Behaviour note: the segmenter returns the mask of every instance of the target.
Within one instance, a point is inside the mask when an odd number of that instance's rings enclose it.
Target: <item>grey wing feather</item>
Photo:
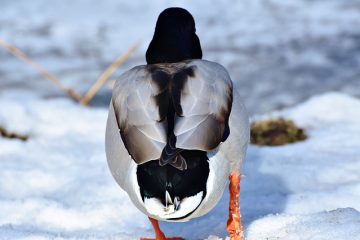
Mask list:
[[[152,84],[151,77],[145,66],[139,66],[125,73],[117,81],[113,90],[113,95],[112,102],[121,137],[122,137],[124,144],[132,158],[139,164],[155,159],[158,159],[166,143],[166,127],[163,123],[159,123],[160,119],[158,108],[154,100],[154,96],[158,95],[158,88]]]
[[[181,95],[182,116],[175,117],[175,124],[174,133],[177,138],[176,147],[184,149],[194,149],[208,151],[217,147],[223,140],[232,106],[232,82],[226,70],[220,65],[215,63],[202,60],[190,62],[188,67],[192,67],[194,71],[194,75],[188,77]]]
[[[250,133],[249,120],[247,112],[245,107],[241,100],[240,96],[234,88],[233,101],[233,105],[231,114],[229,120],[229,124],[231,131],[231,133],[228,138],[220,147],[220,151],[229,162],[231,171],[239,171],[244,160],[245,160],[246,150],[249,143],[250,137]]]

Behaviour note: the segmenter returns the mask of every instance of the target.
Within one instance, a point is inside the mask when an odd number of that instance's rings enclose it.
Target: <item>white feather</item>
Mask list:
[[[152,215],[164,220],[174,218],[181,218],[187,215],[195,210],[200,204],[201,203],[204,192],[202,191],[191,197],[187,197],[181,200],[179,205],[179,209],[175,212],[175,207],[174,205],[170,205],[167,207],[162,204],[157,198],[145,198],[144,201],[144,205],[147,211]]]

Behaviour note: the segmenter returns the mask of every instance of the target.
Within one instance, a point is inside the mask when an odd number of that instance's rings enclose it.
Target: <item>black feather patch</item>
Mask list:
[[[182,171],[170,165],[160,166],[157,161],[152,161],[139,165],[137,169],[137,177],[141,195],[143,200],[144,197],[151,198],[156,197],[165,204],[165,191],[169,192],[172,198],[176,196],[182,199],[191,196],[193,196],[202,191],[204,192],[203,199],[206,194],[206,185],[210,169],[209,168],[208,158],[206,152],[195,150],[184,150],[182,153],[182,157],[188,162],[187,171]]]
[[[180,170],[187,170],[187,164],[185,158],[180,154],[184,149],[176,148],[176,137],[173,132],[174,128],[174,121],[175,115],[181,117],[182,113],[181,100],[181,94],[187,81],[188,77],[194,77],[194,70],[192,67],[181,69],[172,75],[159,68],[154,67],[156,66],[152,66],[148,68],[151,74],[152,80],[157,86],[159,93],[154,98],[159,110],[160,122],[166,120],[168,141],[162,152],[159,162],[160,166],[163,166],[169,164]]]
[[[169,92],[168,87],[169,89],[170,78],[169,74],[163,71],[154,69],[151,74],[153,82],[156,84],[159,90],[159,94],[155,96],[154,97],[156,103],[159,109],[160,121],[164,120],[167,115],[169,108],[169,103],[170,99]]]
[[[171,91],[172,99],[176,114],[179,116],[182,116],[183,112],[182,113],[181,100],[181,94],[187,81],[188,77],[192,77],[194,76],[194,72],[192,68],[190,66],[189,68],[183,69],[182,69],[175,74],[173,78]]]

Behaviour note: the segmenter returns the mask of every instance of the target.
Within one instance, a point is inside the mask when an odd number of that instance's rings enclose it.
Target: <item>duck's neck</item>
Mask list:
[[[146,60],[148,64],[165,63],[172,63],[190,59],[202,59],[202,52],[199,39],[195,33],[180,33],[159,34],[155,33],[153,38],[147,50],[146,55]]]

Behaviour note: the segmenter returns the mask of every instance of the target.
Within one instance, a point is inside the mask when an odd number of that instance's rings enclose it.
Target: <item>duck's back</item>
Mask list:
[[[221,65],[203,60],[190,61],[172,64],[161,64],[142,66],[138,66],[124,74],[117,82],[113,91],[112,105],[121,138],[128,152],[138,165],[159,158],[161,166],[169,163],[178,168],[187,168],[181,157],[176,158],[184,150],[191,150],[210,151],[214,149],[229,136],[229,130],[228,121],[231,109],[233,96],[232,83],[226,71]]]

